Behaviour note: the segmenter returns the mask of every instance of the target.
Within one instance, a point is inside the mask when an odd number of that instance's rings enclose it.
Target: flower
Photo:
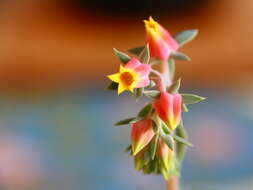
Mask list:
[[[133,124],[132,125],[131,137],[132,145],[132,149],[134,157],[137,153],[138,153],[145,147],[147,146],[152,139],[154,137],[155,133],[153,130],[152,123],[151,119],[147,118],[142,120],[141,120]]]
[[[121,94],[123,91],[128,90],[132,92],[133,92],[134,88],[139,88],[148,86],[150,82],[149,77],[149,73],[151,72],[151,68],[150,65],[146,64],[142,64],[138,59],[134,58],[133,58],[124,66],[120,65],[120,69],[119,73],[113,74],[114,75],[109,75],[108,78],[114,82],[119,83],[118,90],[118,94]]]
[[[154,21],[152,17],[149,17],[149,20],[144,20],[146,31],[147,36],[146,39],[146,43],[149,45],[151,57],[152,56],[164,61],[167,61],[171,53],[177,50],[179,46],[177,43],[169,33],[168,31],[161,26],[158,22]]]
[[[175,154],[173,150],[170,149],[164,141],[160,138],[158,141],[157,154],[158,157],[161,161],[163,165],[163,166],[167,172],[173,170],[174,168],[174,158]]]
[[[169,128],[173,130],[179,125],[181,118],[181,112],[182,96],[179,94],[171,94],[167,92],[162,92],[159,98],[160,99],[155,100],[153,104],[153,108],[154,107],[156,112],[162,120],[166,123]]]

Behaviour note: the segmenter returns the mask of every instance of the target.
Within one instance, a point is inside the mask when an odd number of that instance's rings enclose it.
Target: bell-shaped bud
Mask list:
[[[150,52],[151,56],[159,59],[164,61],[168,60],[169,57],[171,53],[176,51],[177,50],[179,46],[177,43],[169,33],[166,29],[163,28],[160,24],[155,21],[154,21],[152,17],[150,17],[149,20],[146,20],[144,21],[146,30],[147,37],[146,39],[146,43],[149,44]]]
[[[174,167],[174,158],[175,154],[173,150],[169,148],[167,144],[160,138],[158,141],[157,154],[158,157],[161,161],[166,171],[169,171],[173,169]]]
[[[179,94],[171,94],[167,92],[162,92],[160,96],[157,100],[154,101],[153,106],[155,108],[156,112],[162,120],[166,123],[169,128],[173,130],[179,125],[181,118],[181,112],[182,96]]]
[[[132,143],[132,147],[133,155],[135,155],[139,153],[143,148],[147,146],[152,139],[154,137],[155,133],[152,126],[152,122],[151,119],[147,118],[144,119],[139,121],[133,124],[132,123],[131,139]]]
[[[139,171],[143,168],[144,164],[144,150],[140,151],[135,157],[134,155],[134,160],[135,168],[138,172]]]

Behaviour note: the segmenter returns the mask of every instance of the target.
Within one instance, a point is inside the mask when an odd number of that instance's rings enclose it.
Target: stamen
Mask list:
[[[125,83],[125,85],[130,86],[134,81],[134,79],[131,73],[127,72],[125,72],[121,74],[120,78],[123,83]]]

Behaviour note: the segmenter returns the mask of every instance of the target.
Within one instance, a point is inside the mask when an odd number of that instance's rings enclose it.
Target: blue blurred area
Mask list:
[[[27,100],[2,97],[0,102],[1,132],[3,137],[0,141],[0,154],[3,155],[11,151],[19,158],[6,167],[6,162],[0,159],[0,169],[4,164],[9,174],[3,178],[3,186],[7,188],[9,184],[18,184],[20,189],[27,189],[98,190],[108,189],[112,190],[163,189],[164,183],[162,177],[156,176],[144,176],[134,170],[132,161],[124,151],[125,147],[129,144],[130,127],[113,127],[114,123],[121,118],[126,118],[137,112],[144,102],[136,102],[127,95],[118,96],[112,92],[106,92],[99,87],[88,91],[58,94],[53,96]],[[189,138],[195,146],[188,150],[181,180],[186,184],[185,189],[199,189],[203,187],[213,189],[243,189],[242,184],[247,184],[245,189],[250,189],[249,185],[252,180],[253,165],[251,161],[253,157],[253,152],[251,148],[253,144],[252,136],[253,132],[252,123],[252,118],[247,115],[247,107],[238,107],[244,104],[239,97],[228,96],[225,92],[218,94],[202,89],[197,93],[209,97],[205,102],[190,106],[190,112],[183,115],[189,134]],[[19,165],[24,165],[32,175],[26,175],[26,171],[22,171],[23,177],[18,177]],[[30,186],[31,179],[36,183]]]

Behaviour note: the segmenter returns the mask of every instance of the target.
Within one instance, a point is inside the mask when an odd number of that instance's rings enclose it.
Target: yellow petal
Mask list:
[[[116,74],[109,75],[108,78],[114,82],[115,82],[119,83],[120,79],[120,73],[116,73]]]
[[[122,73],[126,71],[126,70],[121,64],[120,66],[120,73]]]
[[[128,90],[132,92],[133,94],[134,90],[134,85],[132,85],[128,87]]]
[[[154,22],[154,18],[153,20],[152,16],[149,17],[149,22],[157,23],[156,22],[155,20]]]
[[[118,95],[122,93],[123,91],[127,90],[126,86],[121,83],[119,83],[118,90]]]

